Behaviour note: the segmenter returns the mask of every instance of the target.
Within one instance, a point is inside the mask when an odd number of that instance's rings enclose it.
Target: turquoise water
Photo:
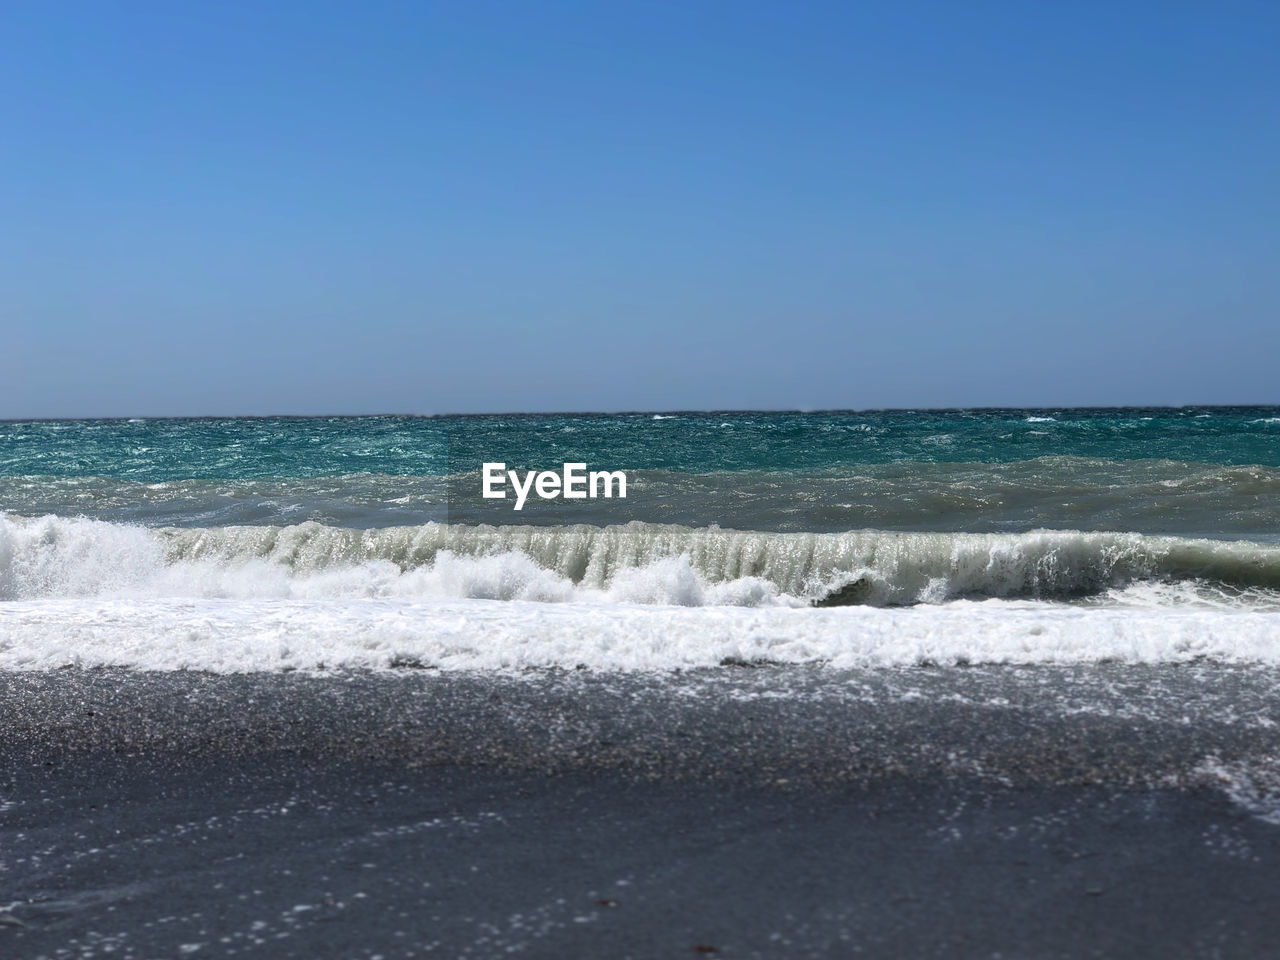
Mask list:
[[[1272,540],[1280,529],[1280,407],[1231,408],[915,411],[790,413],[731,412],[672,414],[49,421],[0,423],[0,509],[25,517],[51,513],[162,527],[316,522],[363,528],[441,521],[605,525],[635,520],[756,530],[829,532],[859,529],[1006,532],[1041,528],[1126,531]],[[631,485],[627,501],[533,502],[520,514],[479,498],[479,465],[498,460],[513,468],[553,468],[566,461],[585,461],[592,469],[627,470]]]
[[[938,411],[146,420],[0,423],[0,602],[0,644],[0,660],[199,665],[217,670],[285,663],[579,664],[685,665],[737,658],[983,659],[1273,657],[1280,643],[1280,408]],[[565,461],[628,474],[627,498],[511,501],[482,499],[479,467],[495,460],[517,469],[558,469]],[[825,607],[937,608],[940,619],[827,619]],[[705,622],[640,610],[715,607]],[[1222,611],[1258,618],[1243,632]],[[928,653],[938,636],[954,638],[954,647]],[[515,602],[502,614],[478,601]],[[759,608],[768,614],[723,614],[729,608]]]
[[[792,413],[729,412],[684,414],[550,415],[443,417],[278,418],[0,422],[0,476],[111,477],[148,482],[194,479],[298,478],[366,473],[400,476],[440,475],[448,471],[451,447],[456,457],[505,460],[514,465],[543,466],[548,458],[580,457],[619,468],[700,473],[723,471],[817,471],[864,464],[919,463],[1010,463],[1048,457],[1069,457],[1116,461],[1159,459],[1208,464],[1280,466],[1280,407],[1231,408],[907,411]]]

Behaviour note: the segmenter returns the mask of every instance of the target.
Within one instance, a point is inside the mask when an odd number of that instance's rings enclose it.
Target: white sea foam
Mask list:
[[[791,605],[817,601],[879,605],[937,603],[959,598],[992,597],[1052,599],[1099,595],[1145,583],[1213,583],[1248,607],[1256,595],[1280,597],[1280,547],[1253,543],[1096,532],[1043,531],[1015,534],[904,533],[869,530],[824,534],[770,533],[636,523],[610,527],[424,525],[358,530],[317,524],[160,529],[50,516],[29,520],[0,515],[0,600],[82,597],[324,598],[418,596],[516,600]]]
[[[859,531],[842,534],[772,534],[637,524],[615,527],[415,527],[351,530],[320,525],[160,529],[51,517],[31,520],[0,516],[0,669],[37,669],[71,665],[228,671],[388,667],[407,663],[442,669],[517,669],[532,667],[663,670],[714,665],[726,659],[854,665],[935,662],[1079,663],[1106,660],[1173,662],[1199,658],[1280,663],[1280,600],[1272,582],[1280,569],[1280,548],[1248,544],[1064,531],[1011,535],[911,534]],[[818,597],[862,605],[815,609]],[[1083,593],[1087,603],[1034,599]],[[916,603],[906,609],[874,607],[874,603]]]
[[[1027,416],[1023,422],[1034,423],[1057,422],[1056,417]]]
[[[1194,772],[1201,782],[1221,789],[1232,802],[1257,818],[1271,824],[1280,825],[1280,759],[1274,756],[1256,760],[1227,763],[1216,757],[1207,757]]]
[[[994,600],[909,609],[846,608],[828,609],[657,606],[628,603],[375,599],[339,600],[219,600],[201,599],[94,599],[23,601],[0,604],[0,669],[114,666],[158,670],[195,669],[224,672],[358,668],[384,669],[404,664],[446,670],[512,670],[539,667],[666,671],[735,662],[824,663],[834,667],[967,663],[1066,664],[1113,660],[1141,663],[1182,662],[1206,658],[1232,662],[1280,663],[1280,614],[1148,611],[1088,608]]]
[[[143,527],[50,517],[27,521],[0,517],[0,600],[69,598],[73,597],[267,599],[315,600],[372,597],[464,598],[512,601],[671,604],[689,606],[750,605],[807,606],[806,598],[787,595],[772,581],[750,574],[710,579],[695,569],[690,555],[655,544],[647,553],[637,552],[638,543],[591,544],[592,527],[562,539],[559,528],[451,528],[436,524],[371,531],[346,530],[309,523],[291,527],[240,527],[150,530]],[[503,533],[521,532],[514,541]]]

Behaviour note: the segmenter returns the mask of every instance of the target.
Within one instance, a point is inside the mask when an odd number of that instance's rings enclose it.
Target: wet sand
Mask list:
[[[1280,942],[1280,779],[1280,691],[1265,670],[1224,666],[881,670],[838,675],[818,669],[743,667],[664,677],[556,673],[504,678],[406,672],[347,676],[154,674],[86,670],[0,675],[0,955],[7,957],[479,957],[1078,956],[1267,956]]]

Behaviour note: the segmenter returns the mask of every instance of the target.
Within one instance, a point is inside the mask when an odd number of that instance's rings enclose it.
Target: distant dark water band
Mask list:
[[[911,462],[863,465],[807,472],[747,470],[693,474],[659,470],[630,470],[627,499],[531,500],[516,514],[511,501],[483,500],[476,469],[448,476],[368,474],[295,478],[134,480],[110,476],[0,476],[0,510],[31,517],[49,513],[152,526],[206,527],[239,524],[291,524],[310,520],[338,526],[363,528],[431,522],[612,525],[633,520],[783,532],[836,532],[867,527],[921,531],[1013,532],[1041,528],[1111,530],[1271,540],[1280,535],[1280,467],[1218,465],[1166,460],[1111,461],[1069,456],[1002,463]]]

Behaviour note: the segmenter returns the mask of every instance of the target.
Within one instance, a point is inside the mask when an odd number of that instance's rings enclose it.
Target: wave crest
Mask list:
[[[438,524],[358,530],[307,522],[296,525],[150,529],[89,519],[0,517],[0,600],[100,596],[270,597],[307,598],[381,596],[706,605],[904,605],[984,598],[1072,599],[1100,595],[1141,582],[1206,582],[1240,596],[1280,591],[1280,546],[1107,532],[1043,531],[1013,534],[912,533],[867,530],[819,534],[769,533],[637,523],[608,527],[467,526]]]

